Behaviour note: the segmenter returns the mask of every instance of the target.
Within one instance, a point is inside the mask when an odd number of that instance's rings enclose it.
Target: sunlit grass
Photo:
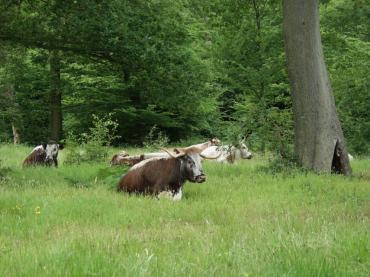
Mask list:
[[[125,168],[109,168],[108,162],[75,166],[61,164],[59,168],[38,168],[22,169],[21,164],[25,156],[31,149],[23,146],[0,146],[0,158],[3,166],[11,168],[0,184],[0,276],[25,275],[29,276],[48,275],[168,276],[369,276],[370,270],[369,240],[370,186],[370,159],[357,160],[353,161],[354,175],[351,179],[340,176],[318,175],[297,171],[286,174],[273,174],[259,169],[266,164],[266,158],[260,157],[231,166],[206,162],[204,167],[208,180],[202,184],[186,184],[183,199],[178,202],[139,196],[129,196],[116,192],[115,185]],[[60,152],[61,162],[65,157],[66,149]]]

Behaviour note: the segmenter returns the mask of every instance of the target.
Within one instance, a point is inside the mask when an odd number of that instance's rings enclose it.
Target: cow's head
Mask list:
[[[206,176],[203,172],[201,161],[201,158],[206,159],[217,159],[220,155],[216,157],[207,157],[195,151],[187,151],[175,149],[176,154],[172,153],[166,149],[162,149],[165,151],[172,157],[176,159],[180,160],[181,164],[180,168],[181,174],[184,174],[184,178],[192,182],[201,183],[206,181]]]
[[[210,144],[210,146],[220,146],[221,145],[221,141],[220,140],[216,138],[213,138],[209,140]]]
[[[244,159],[251,159],[253,157],[251,152],[249,150],[245,143],[242,141],[235,147],[240,150],[241,158]]]
[[[200,183],[204,182],[206,180],[206,176],[203,172],[202,165],[201,163],[199,154],[193,153],[189,154],[186,154],[183,156],[179,158],[181,162],[181,164],[180,171],[185,175],[184,177],[191,182],[195,182]]]
[[[51,141],[52,142],[42,144],[46,154],[45,157],[45,162],[47,165],[51,165],[57,161],[58,153],[58,151],[63,149],[65,147],[61,144],[59,144],[55,142]]]

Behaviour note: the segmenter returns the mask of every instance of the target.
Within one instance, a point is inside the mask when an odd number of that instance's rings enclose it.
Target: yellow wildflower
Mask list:
[[[38,205],[35,209],[35,214],[37,214],[37,215],[41,213],[41,209]]]

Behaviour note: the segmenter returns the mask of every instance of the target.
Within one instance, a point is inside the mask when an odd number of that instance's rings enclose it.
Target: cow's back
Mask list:
[[[133,192],[144,192],[145,190],[145,183],[143,183],[143,179],[140,171],[136,170],[132,171],[130,171],[125,174],[120,180],[118,186],[118,190],[130,193]]]
[[[176,165],[177,160],[173,159],[161,158],[154,158],[147,160],[145,160],[137,164],[126,173],[121,179],[118,185],[118,189],[130,193],[134,192],[145,193],[157,193],[161,189],[172,185],[176,185],[179,173],[179,169]]]
[[[27,156],[23,162],[23,167],[26,167],[36,165],[43,164],[46,156],[46,153],[42,146],[37,146],[39,147],[34,148],[32,152]]]
[[[213,159],[209,161],[224,162],[228,162],[227,160],[230,155],[229,154],[227,150],[226,146],[211,146],[201,152],[202,154],[203,155],[211,157],[216,157],[214,156],[220,155],[217,159]]]

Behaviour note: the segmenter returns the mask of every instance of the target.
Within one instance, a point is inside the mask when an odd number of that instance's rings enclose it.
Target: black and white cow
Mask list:
[[[51,142],[36,146],[31,152],[25,159],[23,163],[23,167],[26,167],[40,165],[50,166],[54,165],[56,168],[58,165],[58,152],[64,148],[62,144],[59,144],[55,142],[51,141]]]

